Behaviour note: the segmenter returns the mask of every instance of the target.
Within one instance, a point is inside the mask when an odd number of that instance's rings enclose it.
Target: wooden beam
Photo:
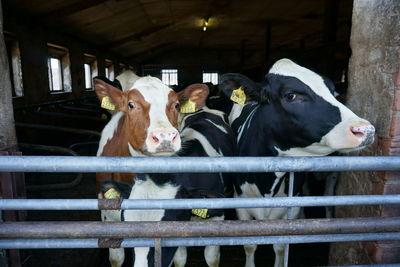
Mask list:
[[[142,62],[150,57],[153,57],[160,53],[169,49],[176,45],[176,42],[169,42],[161,44],[160,44],[149,49],[148,50],[137,53],[134,54],[130,56],[130,59],[138,62]]]
[[[164,25],[152,27],[143,31],[139,33],[133,34],[118,40],[116,40],[105,45],[108,47],[113,48],[118,47],[130,42],[139,41],[153,34],[155,34],[171,26],[173,24],[166,24],[168,25]]]
[[[3,24],[2,1],[0,0],[0,74],[0,150],[12,150],[16,151],[17,143],[14,120],[12,100],[12,90],[9,65],[8,60],[4,37]],[[1,198],[13,198],[11,194],[12,190],[12,185],[11,183],[12,177],[11,173],[3,173],[1,178]],[[9,250],[9,267],[21,267],[21,263],[19,250]],[[4,212],[5,220],[9,219],[15,220],[15,212]],[[6,261],[3,250],[0,256],[0,263]],[[2,154],[8,154],[6,151],[2,151]]]
[[[69,5],[65,7],[54,10],[47,13],[43,14],[40,15],[42,21],[45,21],[58,18],[61,17],[65,17],[81,11],[101,4],[105,2],[107,0],[87,0],[83,1],[80,1],[76,3]]]
[[[5,43],[3,31],[3,18],[1,4],[1,0],[0,1],[0,71],[0,136],[0,150],[8,150],[11,148],[16,147],[17,143],[14,121],[13,109],[12,100],[12,90],[9,65],[7,53]]]

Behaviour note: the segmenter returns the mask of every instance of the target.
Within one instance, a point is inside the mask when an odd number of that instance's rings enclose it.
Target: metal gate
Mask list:
[[[0,199],[0,210],[90,210],[113,209],[216,209],[237,208],[288,207],[288,220],[248,221],[161,222],[123,222],[119,223],[103,222],[42,222],[38,223],[22,222],[0,223],[0,249],[50,248],[60,248],[149,247],[155,247],[155,262],[161,263],[161,247],[254,244],[286,244],[285,255],[285,265],[287,266],[289,249],[288,244],[303,243],[387,240],[400,240],[400,217],[392,217],[328,219],[291,219],[291,207],[364,205],[400,205],[400,195],[367,195],[312,197],[293,197],[294,172],[333,171],[391,171],[400,170],[400,157],[289,157],[256,157],[166,158],[78,157],[49,156],[1,156],[0,161],[0,172],[123,172],[142,173],[199,172],[290,172],[289,196],[284,198],[210,199],[128,200],[68,199],[49,199],[45,200],[33,199]]]

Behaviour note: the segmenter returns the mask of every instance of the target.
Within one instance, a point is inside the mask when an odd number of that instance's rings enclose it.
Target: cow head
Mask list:
[[[288,59],[283,59],[276,62],[272,67],[261,84],[250,83],[248,78],[240,76],[240,80],[229,77],[222,79],[222,89],[228,95],[240,85],[245,93],[251,97],[246,98],[247,103],[252,101],[259,104],[259,111],[262,117],[260,131],[269,131],[276,143],[275,148],[280,156],[311,156],[326,155],[336,151],[345,152],[361,149],[373,142],[375,130],[371,123],[359,117],[341,103],[335,99],[333,83],[308,69],[298,65]],[[236,84],[230,87],[229,84]]]
[[[181,148],[181,142],[177,127],[178,107],[179,109],[178,95],[158,79],[150,76],[138,79],[128,91],[122,91],[101,79],[95,78],[94,83],[96,93],[103,107],[116,110],[121,112],[126,116],[121,117],[122,128],[128,142],[129,149],[132,155],[164,156],[171,155],[176,152]]]

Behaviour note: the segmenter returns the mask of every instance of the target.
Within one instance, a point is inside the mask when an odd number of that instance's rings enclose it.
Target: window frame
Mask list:
[[[105,59],[105,74],[106,78],[110,80],[114,80],[115,78],[115,66],[112,60],[108,59]]]
[[[47,43],[47,62],[48,74],[49,90],[50,94],[68,93],[72,92],[71,65],[69,55],[69,50],[68,48],[51,43]],[[53,80],[54,75],[53,70],[51,67],[51,59],[56,59],[59,64],[60,90],[55,90]]]
[[[93,83],[93,78],[97,76],[98,74],[98,61],[96,56],[92,54],[86,53],[83,54],[84,59],[83,62],[84,62],[83,66],[84,76],[84,82],[85,80],[84,87],[85,91],[92,91],[94,90]],[[85,65],[87,65],[91,68],[89,68],[90,72],[90,76],[91,76],[89,81],[91,87],[86,87],[87,84],[86,73]]]
[[[205,83],[213,83],[211,84],[215,85],[219,83],[219,72],[215,71],[203,71],[202,76],[202,82]],[[209,75],[210,80],[205,80],[205,75]],[[216,79],[213,79],[213,75],[216,75]],[[215,80],[215,83],[212,81]]]
[[[169,86],[179,85],[178,74],[178,69],[176,68],[169,68],[167,69],[161,69],[160,74],[161,72],[161,79],[163,83]],[[173,77],[173,79],[170,78]],[[173,80],[172,82],[170,81]],[[175,80],[175,84],[174,82]]]

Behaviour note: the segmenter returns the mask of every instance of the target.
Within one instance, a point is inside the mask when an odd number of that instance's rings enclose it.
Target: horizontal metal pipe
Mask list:
[[[208,245],[233,246],[247,244],[282,244],[289,243],[293,244],[306,243],[346,242],[365,241],[381,241],[400,240],[400,233],[395,232],[393,233],[377,233],[355,234],[343,234],[291,236],[267,236],[227,237],[214,237],[192,238],[168,238],[162,239],[162,247],[193,246],[210,246]],[[40,249],[44,248],[48,249],[53,248],[59,249],[64,248],[99,248],[98,239],[0,239],[0,249]],[[120,246],[126,248],[139,247],[150,247],[154,246],[154,238],[136,238],[134,239],[124,239]]]
[[[298,207],[321,206],[371,205],[379,205],[400,204],[400,195],[356,195],[352,196],[337,196],[315,197],[297,197],[287,198],[283,197],[269,198],[229,198],[207,199],[156,199],[147,200],[133,199],[126,199],[122,201],[121,208],[125,210],[131,209],[205,209],[251,208],[272,207]],[[98,210],[99,208],[97,199],[0,199],[0,210]],[[109,200],[101,200],[105,203],[110,202]]]
[[[400,156],[358,157],[166,157],[141,157],[137,158],[131,157],[91,157],[43,156],[2,156],[0,159],[0,172],[111,172],[154,173],[183,172],[195,173],[200,172],[268,172],[291,171],[320,171],[377,170],[400,170]]]
[[[370,265],[351,265],[335,266],[326,266],[329,267],[399,267],[399,264],[372,264]]]
[[[197,222],[179,221],[149,222],[5,222],[0,225],[0,238],[133,238],[140,237],[145,238],[188,237],[225,236],[259,236],[282,235],[323,234],[383,232],[400,232],[400,217],[392,217],[390,218],[354,218],[332,219],[309,219],[287,220],[270,220],[232,221],[201,221]]]

